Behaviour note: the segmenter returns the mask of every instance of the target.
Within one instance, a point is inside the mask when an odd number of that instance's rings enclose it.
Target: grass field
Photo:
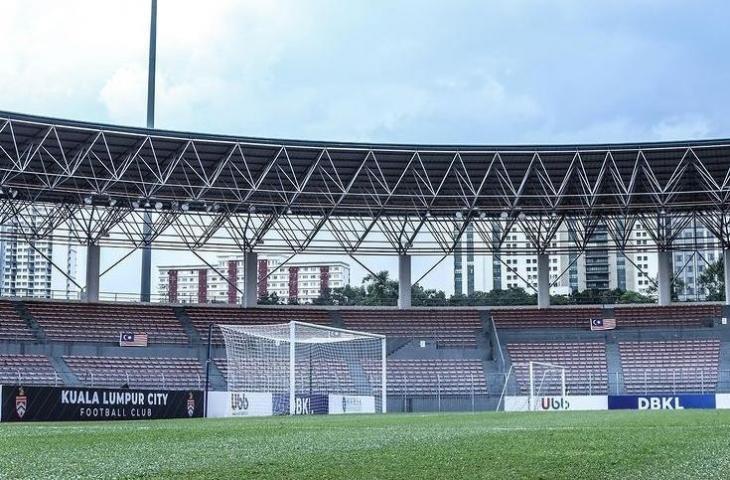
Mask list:
[[[730,478],[730,411],[714,410],[559,413],[509,413],[361,416],[337,416],[285,418],[147,421],[143,422],[0,424],[0,478],[193,478],[206,479],[367,478],[390,479],[423,478],[456,479],[518,478],[625,479]]]

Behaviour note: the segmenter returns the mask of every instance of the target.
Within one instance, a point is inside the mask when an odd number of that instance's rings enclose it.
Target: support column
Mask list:
[[[403,309],[410,308],[412,304],[411,299],[411,255],[398,255],[398,269],[399,287],[398,308]]]
[[[538,308],[546,308],[550,306],[550,258],[548,254],[537,254],[537,280]]]
[[[257,253],[253,252],[246,252],[244,255],[244,277],[243,300],[243,307],[248,308],[255,307],[257,304],[258,290],[257,291],[258,270]]]
[[[672,296],[672,281],[673,275],[671,263],[671,251],[659,251],[657,255],[658,267],[658,305],[670,305]]]
[[[89,245],[87,247],[86,270],[86,300],[89,302],[95,302],[99,300],[100,265],[100,245]]]
[[[722,250],[722,255],[724,259],[725,265],[725,305],[730,305],[730,248],[726,248]]]

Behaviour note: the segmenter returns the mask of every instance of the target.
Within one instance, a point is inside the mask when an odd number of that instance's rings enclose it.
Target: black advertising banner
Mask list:
[[[0,421],[5,422],[32,421],[42,421],[125,420],[203,417],[203,391],[132,390],[60,387],[36,387],[2,386],[2,408],[0,414]]]

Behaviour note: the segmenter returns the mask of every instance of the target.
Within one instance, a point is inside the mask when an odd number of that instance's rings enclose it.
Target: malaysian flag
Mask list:
[[[616,320],[613,318],[609,318],[607,319],[590,319],[590,328],[592,331],[596,331],[611,330],[616,328]]]
[[[142,333],[120,332],[119,345],[122,347],[144,347],[148,346],[148,336],[146,333]]]

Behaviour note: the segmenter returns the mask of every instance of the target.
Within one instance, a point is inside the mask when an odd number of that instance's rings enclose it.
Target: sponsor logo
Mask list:
[[[540,408],[542,410],[570,410],[570,402],[566,398],[562,397],[541,397]]]
[[[27,396],[25,395],[23,387],[20,387],[15,399],[15,408],[18,418],[22,419],[27,411]]]
[[[298,396],[295,400],[295,415],[309,415],[314,413],[311,408],[310,398],[308,397],[302,398]]]
[[[608,397],[608,405],[609,409],[659,410],[709,409],[716,409],[716,402],[715,395],[711,394],[678,394],[676,395],[621,395]]]
[[[680,397],[639,397],[637,403],[637,408],[640,410],[679,410],[684,409],[680,401]]]
[[[249,401],[247,398],[245,393],[231,393],[231,407],[234,412],[246,412],[249,408]]]
[[[357,397],[347,396],[343,396],[342,401],[342,409],[343,413],[352,412],[362,412],[363,408],[362,407],[362,400]]]
[[[189,396],[189,397],[187,401],[187,412],[189,417],[193,417],[195,410],[195,402],[192,391],[191,393],[190,391]]]

